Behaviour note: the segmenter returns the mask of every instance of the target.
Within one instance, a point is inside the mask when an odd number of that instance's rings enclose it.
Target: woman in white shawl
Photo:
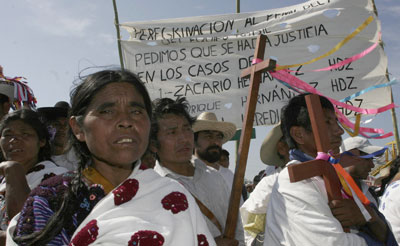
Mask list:
[[[7,245],[71,245],[94,245],[216,245],[209,231],[202,215],[193,198],[182,186],[172,179],[161,177],[151,169],[145,170],[140,164],[140,159],[148,145],[150,129],[151,103],[149,95],[144,85],[137,76],[125,70],[104,70],[88,76],[71,92],[70,140],[74,149],[79,156],[79,170],[75,173],[69,173],[48,179],[31,192],[18,219],[14,218],[8,230]]]

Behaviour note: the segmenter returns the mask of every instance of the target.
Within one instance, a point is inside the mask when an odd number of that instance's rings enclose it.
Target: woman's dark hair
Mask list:
[[[69,127],[69,139],[70,143],[76,152],[79,158],[79,167],[76,175],[72,180],[68,192],[64,193],[64,198],[59,209],[54,213],[47,223],[43,230],[21,237],[15,237],[14,242],[21,243],[28,245],[44,245],[51,241],[55,236],[59,234],[64,226],[72,223],[71,217],[75,212],[78,205],[77,203],[78,191],[82,185],[81,176],[83,170],[90,162],[91,158],[91,154],[85,142],[79,142]],[[134,74],[126,70],[104,70],[84,77],[82,82],[75,87],[70,93],[71,101],[71,105],[70,116],[76,116],[78,124],[82,124],[88,108],[93,99],[97,94],[101,90],[106,86],[112,83],[125,82],[133,85],[143,98],[146,111],[151,120],[152,105],[150,97],[142,81]]]
[[[393,178],[400,170],[400,156],[397,156],[392,162],[392,163],[390,166],[390,170],[389,175],[381,180],[381,186],[380,190],[376,193],[378,196],[382,196],[383,195],[387,185],[388,185]]]
[[[291,127],[295,126],[299,126],[304,128],[310,133],[312,129],[307,107],[305,96],[311,93],[305,93],[296,96],[290,99],[287,105],[284,106],[281,111],[281,129],[286,142],[291,150],[298,147],[294,139],[291,137],[290,132]],[[332,103],[326,98],[322,96],[319,96],[322,108],[334,111],[334,107]]]
[[[51,149],[49,141],[49,134],[45,125],[40,119],[40,117],[37,112],[29,109],[21,109],[12,112],[4,116],[0,123],[0,134],[3,132],[4,128],[8,126],[10,122],[19,120],[28,125],[32,127],[36,133],[38,137],[39,141],[45,141],[45,145],[40,148],[38,155],[38,162],[44,161],[46,160],[50,160],[51,153]]]
[[[86,77],[83,82],[73,89],[70,94],[71,102],[70,116],[77,116],[78,124],[82,124],[85,115],[88,107],[96,94],[107,85],[111,83],[124,82],[132,84],[143,98],[148,116],[151,120],[152,110],[152,106],[150,97],[142,81],[134,74],[126,70],[105,70],[93,74]],[[69,141],[79,157],[80,161],[79,165],[81,168],[85,168],[90,159],[91,154],[85,142],[80,142],[75,136],[70,127],[69,132]]]

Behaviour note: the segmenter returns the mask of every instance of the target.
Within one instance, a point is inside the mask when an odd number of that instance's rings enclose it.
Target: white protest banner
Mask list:
[[[292,68],[297,71],[294,75],[313,86],[327,96],[339,100],[371,86],[386,83],[387,58],[379,45],[370,53],[358,60],[338,68],[323,72],[308,72],[312,70],[328,67],[362,52],[378,40],[381,25],[374,13],[371,0],[319,0],[282,8],[257,12],[214,16],[207,16],[121,24],[131,35],[130,39],[122,41],[123,54],[126,68],[138,74],[145,83],[153,99],[161,97],[186,97],[191,105],[190,112],[194,117],[204,111],[212,111],[225,121],[231,121],[241,128],[246,103],[249,80],[239,78],[240,72],[251,65],[257,36],[261,33],[267,35],[265,57],[276,59],[279,65],[289,65],[307,62],[328,52],[355,30],[370,16],[374,18],[372,22],[366,26],[356,35],[332,54],[311,64]],[[295,93],[272,78],[269,73],[265,73],[262,77],[254,125],[278,124],[280,109]],[[357,107],[375,108],[390,104],[390,88],[381,88],[368,92],[346,103]],[[343,109],[346,116],[354,116],[354,112]]]

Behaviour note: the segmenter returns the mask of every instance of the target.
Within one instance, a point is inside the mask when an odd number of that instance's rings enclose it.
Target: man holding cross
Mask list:
[[[185,98],[180,98],[175,101],[168,98],[162,98],[155,101],[153,111],[150,148],[152,152],[156,154],[157,159],[154,170],[162,176],[166,176],[178,181],[192,194],[205,218],[208,228],[219,246],[225,245],[229,246],[244,245],[244,237],[242,223],[238,223],[236,229],[235,239],[223,238],[222,234],[225,228],[225,225],[229,203],[229,189],[222,177],[217,171],[207,167],[205,163],[199,159],[192,157],[194,149],[194,134],[192,128],[195,119],[190,116],[188,112],[189,106]]]
[[[390,231],[377,212],[370,205],[364,206],[370,215],[371,219],[366,221],[355,201],[351,199],[335,200],[329,202],[324,180],[319,176],[309,178],[295,183],[291,183],[287,168],[281,171],[274,185],[267,211],[267,224],[266,224],[264,245],[319,245],[323,242],[325,246],[348,245],[396,245],[386,241]],[[317,155],[317,150],[311,126],[304,93],[291,99],[281,112],[281,125],[283,134],[290,149],[290,161],[287,166],[315,159]],[[338,153],[342,141],[341,136],[344,132],[338,124],[332,104],[325,97],[319,97],[324,114],[319,116],[324,118],[328,130],[326,133],[332,153]],[[343,227],[354,229],[348,233],[344,232]]]

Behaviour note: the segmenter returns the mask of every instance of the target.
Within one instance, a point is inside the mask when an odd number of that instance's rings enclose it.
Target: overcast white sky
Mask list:
[[[2,1],[0,20],[0,63],[4,68],[5,76],[21,76],[26,77],[38,101],[37,107],[52,106],[58,101],[63,100],[69,101],[69,93],[72,83],[83,69],[91,67],[119,65],[112,0],[14,0],[10,1]],[[154,0],[117,0],[120,22],[153,20],[171,18],[232,13],[236,12],[236,0],[204,0],[200,1],[190,0],[172,0],[168,1]],[[400,16],[400,0],[376,0],[379,17],[382,23],[382,38],[385,44],[385,49],[389,62],[389,71],[393,77],[400,78],[400,34],[399,30]],[[252,140],[246,177],[250,179],[260,170],[265,167],[259,159],[259,149],[265,135],[270,127],[257,127],[257,140]],[[304,2],[303,0],[283,0],[279,1],[255,0],[241,0],[241,12],[246,12],[283,7]],[[387,131],[391,130],[392,126],[390,113],[386,113],[373,121],[373,126],[383,128]],[[395,103],[400,104],[398,99],[400,92],[399,86],[394,86]],[[230,152],[234,152],[234,143],[228,143],[226,146]],[[377,144],[383,144],[393,139],[378,141],[373,142]]]

